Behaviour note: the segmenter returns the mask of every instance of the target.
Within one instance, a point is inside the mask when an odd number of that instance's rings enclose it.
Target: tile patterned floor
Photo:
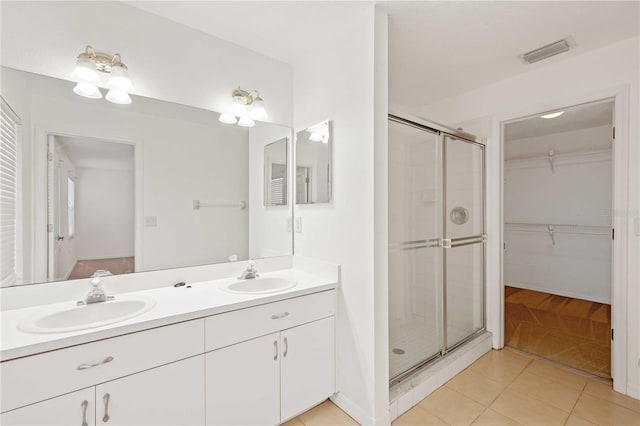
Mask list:
[[[393,422],[393,426],[472,425],[498,426],[502,425],[545,426],[559,425],[578,426],[598,425],[603,426],[640,426],[640,401],[613,391],[608,382],[555,365],[508,349],[499,351],[491,351]],[[354,420],[329,401],[325,402],[288,422],[285,426],[345,426],[358,425]]]
[[[135,268],[135,264],[134,257],[123,257],[121,258],[100,259],[92,260],[80,260],[77,262],[68,279],[75,279],[88,278],[97,270],[107,270],[115,275],[134,272]]]
[[[505,345],[578,369],[606,378],[610,378],[611,352],[610,340],[611,318],[611,305],[505,286]]]

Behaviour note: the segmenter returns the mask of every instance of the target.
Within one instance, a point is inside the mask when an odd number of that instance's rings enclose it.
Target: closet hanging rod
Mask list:
[[[609,236],[611,233],[584,232],[576,231],[559,231],[553,228],[553,234],[563,234],[584,235],[605,236]],[[518,232],[541,233],[549,234],[551,232],[547,229],[531,230],[507,229],[507,231]]]
[[[584,225],[574,224],[544,223],[525,223],[505,222],[504,225],[507,226],[541,226],[546,227],[549,225],[560,227],[572,227],[593,228],[599,228],[610,229],[610,226],[598,225]]]

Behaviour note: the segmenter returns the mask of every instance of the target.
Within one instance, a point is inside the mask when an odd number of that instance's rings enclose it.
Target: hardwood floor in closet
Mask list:
[[[611,309],[610,305],[534,291],[505,286],[505,345],[599,376],[611,378],[611,342],[610,338],[611,320]]]

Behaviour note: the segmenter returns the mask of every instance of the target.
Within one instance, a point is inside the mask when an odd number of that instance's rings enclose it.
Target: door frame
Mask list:
[[[488,319],[488,329],[494,333],[493,346],[497,349],[504,347],[504,239],[504,123],[519,118],[535,115],[541,112],[555,110],[577,105],[611,99],[614,103],[614,116],[615,138],[612,148],[613,185],[612,192],[613,205],[612,226],[615,231],[615,238],[612,242],[611,277],[611,323],[617,339],[612,340],[611,351],[611,373],[614,391],[627,394],[627,323],[628,251],[628,178],[629,174],[627,158],[629,149],[629,85],[624,85],[580,95],[547,100],[543,102],[529,105],[517,111],[494,116],[491,132],[499,138],[498,151],[491,155],[492,160],[487,169],[492,186],[490,190],[493,206],[497,205],[499,211],[489,223],[488,234],[500,236],[492,239],[489,251],[492,258],[489,268],[489,283],[496,283],[488,291],[488,304],[487,309],[491,314]]]
[[[101,131],[99,135],[92,132],[72,126],[65,126],[58,123],[36,123],[33,128],[34,136],[32,163],[33,176],[32,187],[32,201],[33,205],[31,221],[32,225],[32,257],[34,261],[32,266],[33,278],[34,283],[48,282],[49,243],[48,232],[48,151],[49,136],[63,136],[97,140],[132,145],[134,149],[134,187],[135,198],[134,203],[134,251],[136,272],[144,269],[142,259],[143,235],[143,202],[142,198],[143,176],[143,140],[126,140],[115,134],[106,134]]]

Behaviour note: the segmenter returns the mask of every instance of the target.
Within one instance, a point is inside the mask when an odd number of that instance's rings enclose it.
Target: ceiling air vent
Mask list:
[[[531,64],[548,58],[567,51],[571,48],[567,40],[568,39],[563,39],[523,54],[520,58],[525,62]]]

